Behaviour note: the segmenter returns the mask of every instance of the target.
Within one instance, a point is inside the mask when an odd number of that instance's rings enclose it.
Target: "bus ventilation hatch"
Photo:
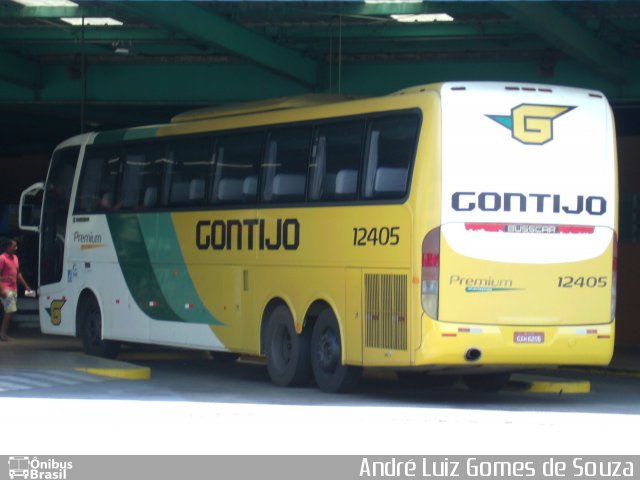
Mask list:
[[[407,277],[403,275],[379,274],[365,274],[365,343],[366,347],[396,350],[407,350]]]

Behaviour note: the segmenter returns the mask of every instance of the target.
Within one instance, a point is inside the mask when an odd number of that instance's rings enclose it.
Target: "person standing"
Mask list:
[[[0,256],[0,298],[4,307],[4,315],[2,322],[0,333],[0,341],[9,341],[8,331],[12,316],[17,310],[17,284],[18,280],[27,290],[31,290],[19,270],[19,262],[16,253],[18,248],[17,241],[13,239],[6,240],[4,251]]]

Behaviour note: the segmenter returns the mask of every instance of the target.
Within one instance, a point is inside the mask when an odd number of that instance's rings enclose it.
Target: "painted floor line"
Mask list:
[[[74,370],[95,375],[113,378],[131,380],[147,380],[151,378],[151,369],[147,367],[125,368],[97,368],[93,367],[89,368],[77,367]]]
[[[533,380],[529,381],[525,380],[516,380],[510,381],[508,388],[514,391],[523,391],[531,393],[575,394],[589,394],[591,385],[589,381],[568,381],[558,379],[560,380]]]

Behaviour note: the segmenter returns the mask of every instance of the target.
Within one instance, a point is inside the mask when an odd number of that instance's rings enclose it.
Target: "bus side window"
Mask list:
[[[242,191],[243,199],[248,202],[254,202],[257,196],[257,176],[253,175],[254,176],[249,176],[244,179],[243,183],[243,187]]]
[[[114,209],[121,210],[146,210],[157,206],[157,193],[160,187],[163,170],[165,162],[163,161],[165,156],[164,145],[160,144],[150,144],[146,145],[136,145],[125,147],[124,165],[119,197]]]
[[[99,187],[99,206],[98,210],[109,211],[113,209],[114,205],[115,193],[117,185],[121,159],[121,155],[119,151],[113,151],[106,155],[104,160],[101,181]]]
[[[118,149],[109,149],[88,147],[84,158],[76,200],[75,211],[79,213],[98,213],[111,210],[113,206],[114,194],[118,177],[120,156]]]
[[[371,120],[369,127],[363,191],[364,198],[377,199],[387,199],[402,198],[406,196],[409,184],[409,174],[416,149],[419,120],[418,115],[401,115],[403,116],[384,117]]]
[[[81,177],[76,198],[75,211],[79,213],[91,213],[96,209],[99,203],[98,190],[98,186],[101,178],[102,168],[102,158],[86,156],[83,164]]]
[[[261,156],[264,136],[263,132],[246,132],[217,137],[216,148],[216,162],[213,177],[213,186],[209,197],[214,204],[229,205],[241,205],[255,202],[257,196],[258,160]]]
[[[188,183],[183,181],[172,183],[169,198],[169,204],[171,205],[182,204],[188,200]]]
[[[310,181],[310,189],[309,200],[314,201],[348,201],[357,199],[357,188],[364,133],[364,120],[359,120],[318,126],[316,130],[312,158],[309,169]]]
[[[152,208],[157,205],[158,195],[158,187],[154,186],[148,186],[145,191],[143,201],[143,208],[147,209],[148,208]]]
[[[327,140],[326,136],[319,135],[316,138],[312,152],[312,160],[310,166],[310,173],[311,177],[310,184],[310,192],[309,196],[311,200],[317,200],[321,198],[324,191],[326,175],[326,146]],[[335,184],[332,188],[328,186],[327,190],[333,190],[335,193]]]
[[[262,175],[263,183],[262,198],[265,202],[284,203],[302,202],[305,200],[306,180],[308,170],[311,139],[311,127],[292,127],[275,130],[270,133],[266,159],[262,165]]]
[[[215,163],[212,139],[208,138],[196,138],[187,140],[171,142],[168,147],[168,157],[165,161],[166,165],[164,186],[165,190],[163,197],[167,205],[184,205],[205,206],[210,180]]]

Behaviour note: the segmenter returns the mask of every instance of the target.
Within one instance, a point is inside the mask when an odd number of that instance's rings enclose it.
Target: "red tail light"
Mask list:
[[[422,266],[425,267],[439,267],[439,263],[440,259],[439,257],[439,253],[424,253],[423,251],[423,255]]]
[[[421,291],[422,305],[425,312],[432,318],[437,319],[438,315],[440,262],[440,228],[438,227],[430,231],[425,237],[423,241],[422,252],[422,268]]]

